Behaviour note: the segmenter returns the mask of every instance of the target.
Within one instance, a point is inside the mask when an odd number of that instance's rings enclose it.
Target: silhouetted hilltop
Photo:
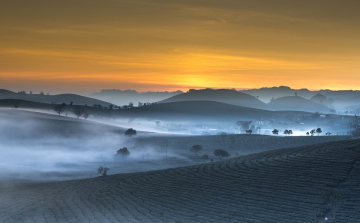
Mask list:
[[[96,92],[89,95],[91,97],[101,100],[109,101],[110,102],[119,105],[126,105],[130,103],[131,102],[135,104],[136,106],[139,102],[144,103],[151,103],[166,99],[167,98],[183,93],[182,91],[166,92],[168,91],[162,92],[138,92],[134,90],[123,90],[113,89],[109,89],[107,90],[103,90],[100,92]]]
[[[310,99],[312,101],[317,103],[322,104],[330,108],[331,106],[332,108],[332,104],[334,101],[334,99],[330,98],[328,98],[324,95],[320,93],[317,94]]]
[[[289,87],[285,86],[280,86],[278,87],[269,87],[271,88],[266,87],[258,89],[252,89],[244,90],[240,91],[243,92],[259,98],[261,100],[267,103],[271,101],[270,100],[282,97],[289,96],[295,96],[295,95],[307,98],[314,96],[317,92],[313,92],[305,88],[301,89],[293,89]]]
[[[267,108],[266,104],[254,97],[245,93],[240,92],[233,90],[229,90],[225,89],[217,90],[212,89],[196,90],[191,89],[189,92],[177,95],[157,103],[164,103],[184,101],[214,101],[224,103],[252,108],[265,109]]]
[[[0,90],[0,100],[3,99],[16,99],[30,101],[46,103],[53,103],[58,104],[63,103],[70,104],[72,101],[74,105],[83,105],[87,104],[87,105],[91,106],[94,104],[100,104],[103,106],[108,106],[111,104],[110,103],[95,99],[75,94],[65,94],[53,95],[39,94],[35,94],[17,93],[6,90]]]
[[[251,108],[211,101],[180,101],[178,102],[173,102],[156,104],[147,106],[137,107],[130,109],[120,110],[115,113],[120,118],[141,119],[171,121],[212,122],[212,123],[221,122],[226,122],[233,124],[239,120],[256,120],[276,118],[283,118],[288,114],[301,116],[302,115],[312,115],[306,112],[286,111],[271,111]]]
[[[329,108],[323,105],[306,99],[298,96],[286,96],[288,97],[284,97],[273,100],[269,103],[268,104],[269,107],[274,110],[295,111],[319,112],[324,113],[329,113]]]

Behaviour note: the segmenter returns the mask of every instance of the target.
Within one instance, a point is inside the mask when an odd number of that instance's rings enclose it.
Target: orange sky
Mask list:
[[[359,0],[349,0],[344,1],[332,0],[302,1],[276,0],[179,0],[175,1],[161,0],[65,0],[59,1],[37,0],[2,0],[0,11],[0,87],[16,91],[21,90],[88,93],[105,89],[133,89],[141,91],[170,90],[211,87],[216,88],[255,88],[285,85],[295,88],[324,89],[360,89],[360,25]]]

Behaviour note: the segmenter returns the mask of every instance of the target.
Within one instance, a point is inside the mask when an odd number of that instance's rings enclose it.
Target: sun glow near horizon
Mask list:
[[[160,91],[185,90],[191,88],[255,88],[285,85],[293,88],[324,89],[342,90],[347,89],[359,89],[360,31],[356,28],[360,19],[359,15],[350,3],[347,7],[339,8],[335,1],[326,1],[330,11],[323,10],[323,4],[307,3],[288,5],[279,0],[275,0],[271,3],[261,0],[255,2],[227,0],[223,4],[210,0],[205,4],[199,1],[190,2],[181,0],[176,3],[171,3],[161,0],[151,1],[116,1],[102,2],[91,0],[84,5],[79,1],[48,2],[44,0],[37,0],[31,3],[15,0],[6,2],[0,10],[0,18],[3,22],[0,26],[0,76],[1,88],[54,91],[91,92],[103,89],[133,89],[141,91]]]

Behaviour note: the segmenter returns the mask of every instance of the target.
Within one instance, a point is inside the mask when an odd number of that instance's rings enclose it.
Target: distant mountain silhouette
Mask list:
[[[301,111],[314,112],[329,113],[329,108],[324,105],[314,102],[298,96],[288,96],[286,97],[282,97],[271,101],[268,105],[271,109],[279,111],[279,110],[288,111]]]
[[[189,92],[177,95],[159,102],[158,103],[180,102],[181,101],[214,101],[234,105],[252,108],[263,109],[267,108],[266,104],[261,101],[255,97],[244,93],[233,90],[222,89],[218,90],[208,89],[202,90],[190,90]]]
[[[135,104],[133,105],[137,105],[139,102],[144,103],[151,103],[166,99],[175,95],[181,94],[184,92],[180,91],[168,92],[167,91],[163,92],[138,92],[134,90],[125,90],[111,89],[109,90],[103,90],[100,92],[96,92],[89,95],[90,97],[111,102],[112,103],[119,105],[126,105],[130,103],[131,102]]]
[[[266,103],[270,102],[270,100],[282,97],[289,96],[295,96],[295,95],[307,98],[314,96],[318,92],[313,92],[305,88],[301,89],[293,89],[289,87],[285,86],[281,86],[277,87],[272,87],[270,88],[266,87],[258,89],[252,89],[244,90],[240,91],[249,94],[253,96],[258,96],[260,100],[264,101]]]
[[[330,108],[331,106],[332,108],[332,104],[334,101],[334,99],[330,98],[328,98],[324,95],[320,93],[317,94],[310,99],[312,101],[317,103],[322,104]]]
[[[210,101],[181,101],[177,102],[162,103],[148,106],[144,106],[130,109],[120,110],[116,113],[120,118],[140,119],[155,120],[157,119],[167,121],[177,121],[206,122],[210,122],[214,123],[219,122],[228,122],[229,124],[233,124],[239,120],[261,120],[261,118],[284,118],[287,114],[302,115],[310,115],[312,113],[292,111],[271,111],[251,108],[227,104],[225,103]]]
[[[91,106],[94,104],[101,104],[102,106],[106,106],[110,105],[110,103],[95,99],[78,95],[76,94],[66,94],[52,95],[30,94],[17,93],[10,91],[2,89],[0,89],[0,100],[3,99],[16,99],[30,101],[46,103],[56,103],[58,104],[63,103],[70,104],[72,101],[74,105],[83,105],[87,104],[87,105]]]

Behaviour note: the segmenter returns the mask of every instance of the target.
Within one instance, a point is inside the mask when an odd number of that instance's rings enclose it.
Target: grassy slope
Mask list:
[[[360,140],[349,140],[287,149],[269,151],[217,162],[179,168],[141,173],[116,175],[91,179],[50,183],[21,184],[15,187],[2,187],[0,195],[0,219],[4,222],[70,222],[86,222],[90,221],[103,222],[265,222],[269,223],[288,222],[297,223],[310,222],[314,211],[322,212],[321,218],[335,214],[336,222],[360,222],[360,191],[358,186],[360,182]],[[321,195],[335,190],[342,195],[343,199],[336,213],[334,207]]]

